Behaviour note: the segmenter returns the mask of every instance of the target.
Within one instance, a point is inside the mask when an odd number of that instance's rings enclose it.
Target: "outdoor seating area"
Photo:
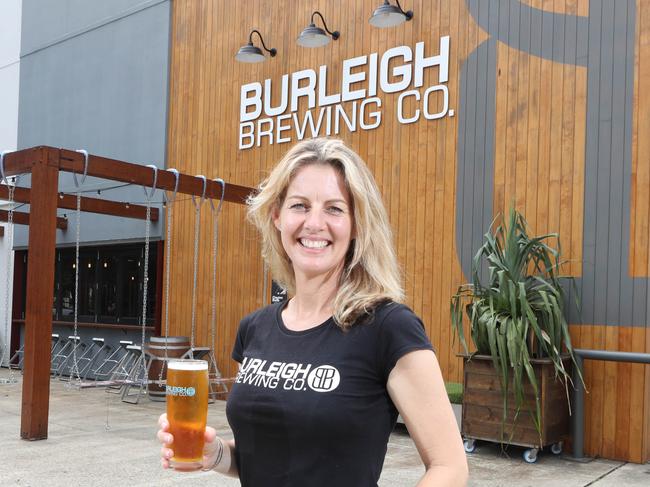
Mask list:
[[[98,487],[112,487],[116,485],[145,486],[186,486],[201,480],[224,487],[238,486],[240,482],[207,472],[183,473],[162,470],[159,466],[159,444],[155,438],[156,422],[159,414],[165,410],[165,403],[143,400],[136,404],[126,404],[102,389],[75,390],[66,387],[64,382],[51,380],[50,435],[47,441],[27,442],[19,439],[17,433],[20,427],[20,400],[21,378],[18,383],[0,388],[0,431],[6,451],[5,460],[12,468],[2,470],[2,485],[46,485],[54,487],[76,485],[92,485]],[[470,468],[470,487],[554,487],[558,485],[565,487],[645,487],[650,473],[650,466],[598,459],[585,463],[577,463],[549,453],[541,454],[537,464],[529,466],[521,457],[521,448],[514,448],[502,455],[498,446],[480,442],[476,452],[468,456]],[[391,437],[379,487],[412,487],[422,473],[421,462],[413,443],[403,427],[398,427]],[[230,435],[223,401],[215,401],[209,408],[209,423],[228,439]],[[0,379],[8,378],[8,369],[0,369]]]
[[[151,401],[165,401],[164,390],[166,375],[166,363],[171,358],[202,360],[210,360],[211,349],[207,347],[197,347],[190,349],[188,337],[151,337],[151,341],[146,343],[144,353],[141,346],[134,343],[130,340],[120,340],[118,346],[108,345],[103,337],[93,337],[89,342],[85,342],[77,335],[62,337],[56,333],[51,333],[52,340],[50,374],[51,379],[66,382],[75,389],[99,388],[110,394],[118,395],[122,402],[137,404],[141,398],[148,396]],[[210,401],[220,398],[228,391],[229,379],[221,377],[214,366],[211,370]],[[24,348],[22,347],[14,353],[9,361],[9,369],[21,374],[24,360]],[[12,383],[18,375],[11,374]],[[166,345],[172,343],[177,345]]]

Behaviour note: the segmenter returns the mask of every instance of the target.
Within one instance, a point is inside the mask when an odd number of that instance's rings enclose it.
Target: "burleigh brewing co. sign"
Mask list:
[[[449,95],[447,86],[449,61],[449,36],[440,37],[438,53],[434,55],[426,55],[424,42],[417,42],[414,49],[405,45],[389,49],[380,57],[375,53],[347,59],[342,62],[342,71],[340,91],[327,94],[328,65],[321,65],[318,71],[307,69],[283,75],[280,80],[265,79],[264,83],[254,82],[242,85],[240,95],[240,117],[238,143],[241,150],[265,144],[279,144],[319,135],[336,135],[343,131],[371,130],[378,127],[382,120],[382,93],[399,93],[395,112],[399,123],[408,125],[422,119],[432,120],[455,114],[449,108]],[[438,67],[438,84],[424,88],[424,70],[433,67]],[[404,108],[405,100],[413,96],[417,107],[406,114]],[[307,110],[298,113],[298,105],[301,98],[307,99]],[[272,106],[272,93],[278,90],[279,83],[279,104]],[[391,69],[389,64],[392,59],[397,60]]]

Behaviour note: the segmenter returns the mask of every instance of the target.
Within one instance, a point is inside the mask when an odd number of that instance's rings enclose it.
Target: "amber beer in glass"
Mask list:
[[[173,443],[169,446],[173,451],[173,457],[170,461],[170,465],[177,470],[197,470],[201,468],[208,406],[208,362],[203,360],[179,360],[169,360],[167,371],[166,391],[167,415],[170,427],[169,431],[173,436]]]

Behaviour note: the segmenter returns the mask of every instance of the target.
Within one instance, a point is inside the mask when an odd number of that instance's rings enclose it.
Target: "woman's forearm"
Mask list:
[[[416,487],[436,487],[440,486],[451,487],[464,487],[467,485],[468,477],[467,463],[456,466],[438,465],[429,467],[426,471],[425,474],[418,483]]]

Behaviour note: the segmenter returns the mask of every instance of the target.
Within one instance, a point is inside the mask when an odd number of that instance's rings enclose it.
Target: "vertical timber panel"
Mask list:
[[[630,271],[632,276],[648,278],[650,274],[650,138],[646,135],[650,133],[650,2],[637,0],[636,54],[635,63],[634,116],[631,202],[631,228]],[[641,461],[650,461],[650,366],[645,366],[645,371],[633,374],[633,388],[639,388],[638,394],[645,393],[633,403],[638,407],[643,407],[643,423],[639,431],[642,435],[641,450]],[[634,296],[635,302],[644,303],[635,308],[635,320],[645,319],[645,352],[650,353],[649,298],[650,291],[646,286],[645,295]]]

